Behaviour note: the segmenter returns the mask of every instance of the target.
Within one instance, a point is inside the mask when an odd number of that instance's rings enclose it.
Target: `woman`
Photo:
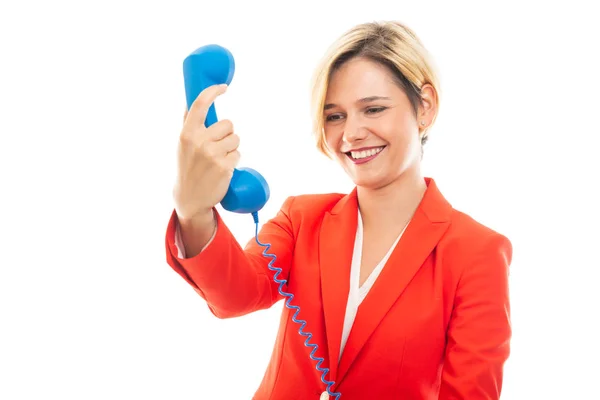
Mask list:
[[[313,103],[317,148],[336,159],[357,185],[350,194],[303,195],[288,198],[276,216],[264,224],[258,238],[270,244],[287,291],[295,295],[292,304],[301,308],[298,318],[307,322],[303,331],[312,333],[310,343],[319,345],[313,356],[325,360],[318,366],[293,320],[294,309],[284,308],[271,360],[254,400],[327,399],[331,393],[345,400],[386,399],[499,399],[504,365],[509,355],[511,331],[509,315],[508,270],[513,250],[508,239],[451,207],[431,179],[421,174],[422,147],[438,112],[438,82],[421,42],[411,30],[396,22],[362,24],[347,32],[334,44],[316,73]],[[281,298],[262,248],[254,239],[242,250],[215,208],[225,194],[238,158],[238,139],[229,121],[221,121],[206,129],[203,124],[208,106],[226,89],[216,85],[205,90],[191,108],[181,133],[178,178],[174,193],[176,206],[166,230],[167,262],[204,298],[213,314],[220,318],[232,318],[270,307]]]

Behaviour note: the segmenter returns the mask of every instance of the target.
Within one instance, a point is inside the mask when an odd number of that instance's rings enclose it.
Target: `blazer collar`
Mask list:
[[[340,199],[323,219],[319,241],[319,256],[321,284],[330,372],[328,379],[335,381],[338,386],[376,327],[396,301],[434,248],[448,227],[452,211],[452,207],[443,196],[432,178],[425,178],[427,189],[411,221],[378,278],[359,308],[343,354],[338,365],[341,339],[345,312],[349,293],[350,273],[358,215],[357,187]]]

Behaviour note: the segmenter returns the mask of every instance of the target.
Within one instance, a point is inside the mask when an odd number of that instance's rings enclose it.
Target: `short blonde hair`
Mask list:
[[[386,21],[359,24],[346,32],[331,45],[314,74],[312,91],[311,108],[313,123],[313,133],[316,139],[317,149],[330,158],[332,154],[325,141],[323,110],[328,86],[332,74],[344,63],[353,57],[363,57],[388,67],[393,73],[397,82],[407,95],[416,113],[421,100],[421,89],[424,84],[432,84],[439,101],[440,90],[438,78],[431,58],[420,40],[411,29],[397,21]],[[435,122],[436,115],[431,123],[423,133],[422,138],[422,145],[427,141],[427,132]]]

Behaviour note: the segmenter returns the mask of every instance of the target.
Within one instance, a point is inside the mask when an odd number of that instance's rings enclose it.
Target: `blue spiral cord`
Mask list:
[[[339,399],[342,393],[331,393],[331,387],[335,382],[326,380],[325,377],[329,372],[329,368],[321,368],[321,364],[324,362],[324,358],[316,357],[314,355],[318,349],[318,345],[309,343],[309,342],[313,335],[310,333],[302,331],[306,325],[306,321],[296,319],[301,309],[297,306],[291,305],[290,304],[294,297],[293,294],[284,292],[282,286],[288,282],[284,279],[278,279],[278,275],[283,271],[281,269],[272,265],[277,259],[276,255],[268,253],[271,246],[269,243],[262,244],[258,239],[259,223],[257,212],[253,212],[252,215],[256,226],[255,237],[256,242],[265,249],[262,254],[266,257],[271,259],[267,267],[271,270],[275,272],[274,277],[274,281],[279,284],[278,293],[286,298],[285,305],[287,308],[295,310],[292,320],[294,322],[301,325],[298,331],[300,335],[306,337],[305,346],[313,349],[311,352],[310,357],[312,360],[317,361],[316,369],[322,373],[321,380],[327,386],[326,390],[329,395]]]

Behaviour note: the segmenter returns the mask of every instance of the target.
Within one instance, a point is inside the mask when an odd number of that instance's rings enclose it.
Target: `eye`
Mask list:
[[[326,121],[337,121],[341,119],[342,117],[342,115],[338,114],[332,114],[325,117]]]
[[[385,110],[387,108],[385,107],[370,107],[366,110],[367,114],[373,114],[381,112]]]

